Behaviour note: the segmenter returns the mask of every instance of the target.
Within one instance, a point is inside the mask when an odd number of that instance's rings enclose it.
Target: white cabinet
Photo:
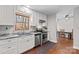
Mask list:
[[[37,26],[39,23],[39,13],[34,11],[33,10],[32,19],[32,26]]]
[[[0,54],[13,54],[22,53],[28,50],[33,48],[35,46],[34,35],[26,35],[28,36],[24,35],[23,36],[15,38],[10,39],[6,39],[0,40]]]
[[[0,8],[0,25],[14,25],[16,18],[15,12],[16,10],[16,6],[9,5],[11,6],[7,5],[1,5]]]
[[[42,15],[44,14],[39,13],[39,20],[42,20],[43,16]]]
[[[34,47],[35,43],[34,42],[34,36],[32,35],[28,35],[30,36],[24,36],[19,38],[18,43],[18,53],[22,53]]]
[[[18,53],[17,52],[17,44],[13,43],[15,44],[11,43],[13,44],[9,44],[1,45],[0,48],[1,53],[0,51],[0,53],[4,54],[2,53],[7,53],[8,54],[10,52]],[[10,53],[12,54],[14,53]],[[16,52],[14,52],[14,51],[15,51]]]
[[[9,54],[17,53],[17,38],[12,38],[14,39],[8,39],[0,40],[0,53],[2,54],[6,54],[11,53]]]
[[[44,20],[46,22],[42,24],[45,26],[47,26],[47,16],[45,14],[39,13],[39,20]]]
[[[2,45],[10,43],[15,43],[16,42],[17,44],[17,39],[15,38],[11,39],[6,39],[0,40],[0,45]]]
[[[45,14],[39,13],[39,19],[41,20],[45,20],[46,21],[47,20],[47,16]]]
[[[39,24],[39,14],[40,13],[36,12],[36,16],[37,24],[36,22],[37,25],[36,26],[40,25]]]
[[[34,11],[32,11],[32,26],[38,26],[39,24],[39,20],[45,20],[47,25],[47,16],[41,13]]]
[[[35,43],[34,38],[35,40],[34,35],[23,35],[20,37],[15,38],[7,39],[0,40],[0,54],[13,54],[22,53],[28,50],[33,48],[35,45]]]

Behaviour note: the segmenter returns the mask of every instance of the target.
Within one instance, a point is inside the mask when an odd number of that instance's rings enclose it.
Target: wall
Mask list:
[[[52,42],[56,42],[55,43],[57,42],[56,33],[56,15],[50,15],[52,16],[48,16],[48,40]]]
[[[13,33],[14,29],[14,26],[12,25],[0,25],[0,35],[3,34],[9,33]]]
[[[73,28],[73,16],[72,18],[73,14],[73,10],[71,9],[67,10],[65,10],[61,12],[58,13],[56,17],[57,17],[57,30],[60,31],[62,29],[64,29],[65,32],[72,32]],[[70,15],[70,17],[68,19],[64,17],[66,16],[64,15]]]
[[[77,8],[75,8],[74,13],[74,21],[73,25],[74,23],[73,35],[74,40],[73,43],[73,47],[77,49],[79,49],[79,7]]]

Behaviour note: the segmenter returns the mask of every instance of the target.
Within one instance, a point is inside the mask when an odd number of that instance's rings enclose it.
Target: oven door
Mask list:
[[[47,41],[47,33],[43,33],[42,36],[42,43],[48,42]]]

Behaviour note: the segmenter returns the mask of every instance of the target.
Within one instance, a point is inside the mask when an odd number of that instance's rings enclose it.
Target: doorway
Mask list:
[[[57,32],[56,30],[57,34],[57,47],[60,51],[61,49],[61,53],[74,53],[73,49],[74,51],[73,46],[73,18],[71,17],[68,16],[70,15],[66,15],[62,16],[61,14],[61,18],[57,18],[56,23],[57,21]],[[66,16],[67,18],[68,19],[65,18]],[[64,17],[64,18],[63,19],[63,17]]]

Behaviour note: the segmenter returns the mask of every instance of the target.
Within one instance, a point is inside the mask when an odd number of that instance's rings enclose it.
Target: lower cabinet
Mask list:
[[[10,54],[14,53],[17,53],[17,39],[15,38],[11,39],[0,40],[1,44],[0,42],[0,54],[5,54],[12,53]],[[2,45],[2,43],[3,43],[3,44]]]
[[[0,54],[15,54],[22,53],[34,47],[35,43],[34,42],[34,36],[32,35],[28,35],[30,36],[23,36],[15,38],[10,39],[0,40]]]
[[[17,49],[11,49],[5,52],[0,53],[2,54],[17,54]]]
[[[20,38],[19,37],[18,44],[18,52],[21,53],[22,53],[34,47],[35,43],[34,42],[34,36],[32,35],[28,35],[30,36],[24,36]]]

